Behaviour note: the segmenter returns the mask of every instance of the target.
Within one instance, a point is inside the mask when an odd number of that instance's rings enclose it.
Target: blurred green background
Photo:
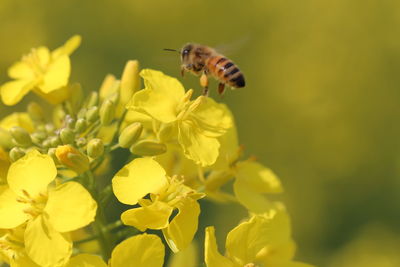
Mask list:
[[[87,91],[97,89],[106,73],[120,74],[127,59],[139,59],[142,66],[157,69],[173,76],[179,77],[179,58],[173,53],[164,52],[161,48],[180,48],[185,42],[196,42],[227,49],[226,55],[239,65],[246,77],[246,88],[227,93],[223,99],[231,108],[236,118],[241,143],[245,145],[247,155],[254,155],[278,174],[286,189],[284,200],[292,217],[294,237],[298,244],[297,259],[321,266],[400,266],[400,171],[399,145],[400,83],[400,2],[387,0],[340,0],[332,1],[310,0],[301,1],[257,0],[241,1],[237,0],[101,1],[40,1],[0,0],[0,82],[7,82],[6,69],[31,48],[42,44],[54,49],[76,33],[83,36],[82,46],[72,56],[72,81],[79,81]],[[219,208],[224,210],[224,217],[218,217],[218,208],[208,204],[214,210],[202,215],[207,224],[216,224],[220,240],[244,215],[244,210],[235,205]],[[200,89],[197,78],[190,75],[182,79],[186,88]],[[1,104],[0,114],[5,115],[13,111]],[[218,99],[215,92],[217,82],[211,82],[212,96]],[[16,109],[24,107],[25,99]]]

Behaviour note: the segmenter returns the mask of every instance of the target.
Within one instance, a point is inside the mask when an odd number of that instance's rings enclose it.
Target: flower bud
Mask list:
[[[94,106],[92,107],[87,111],[86,116],[87,121],[92,122],[96,121],[99,115],[99,110],[97,106]]]
[[[86,145],[87,144],[87,140],[83,137],[81,137],[77,140],[76,141],[77,146],[82,147]]]
[[[89,170],[89,159],[78,150],[70,145],[61,145],[63,146],[58,146],[55,152],[55,154],[59,162],[64,165],[68,167],[79,174]]]
[[[49,138],[45,140],[44,140],[42,144],[45,148],[51,148],[52,147],[51,143],[51,139]]]
[[[107,99],[102,103],[102,104],[100,108],[100,118],[101,124],[105,126],[109,124],[113,120],[115,113],[115,106],[113,102]]]
[[[9,130],[15,142],[19,145],[24,146],[28,146],[32,144],[32,140],[28,132],[23,128],[18,126],[14,126]]]
[[[9,153],[10,158],[12,162],[14,162],[21,158],[25,155],[25,153],[21,148],[15,147],[11,149]]]
[[[57,165],[59,162],[56,156],[56,148],[49,148],[48,152],[47,153],[48,155],[52,157],[53,160]]]
[[[65,128],[60,131],[60,138],[63,144],[73,144],[74,140],[75,140],[75,136],[74,132],[70,129],[69,128]]]
[[[92,106],[93,107],[98,105],[99,97],[98,93],[94,91],[90,94],[90,95],[86,101],[88,102],[86,102],[86,106],[89,110]]]
[[[78,119],[75,125],[75,131],[78,133],[82,133],[86,130],[87,126],[86,120],[82,118]]]
[[[128,148],[134,144],[139,138],[141,134],[143,129],[143,125],[139,122],[135,122],[126,127],[121,133],[118,140],[119,146],[123,147],[124,148]]]
[[[60,145],[61,145],[62,141],[61,143],[61,140],[59,136],[54,136],[50,138],[50,141],[51,147],[56,147]]]
[[[0,127],[0,147],[7,149],[14,147],[14,145],[12,141],[12,137],[9,131],[6,130]]]
[[[49,123],[45,125],[45,130],[49,135],[53,135],[55,131],[55,128],[53,124]]]
[[[92,158],[97,158],[103,154],[104,152],[104,145],[102,140],[98,138],[96,138],[91,140],[90,140],[87,145],[87,155]]]
[[[81,85],[77,83],[70,85],[71,96],[69,100],[73,113],[75,114],[78,112],[82,105],[83,99],[83,91]]]
[[[139,64],[137,60],[131,60],[126,63],[121,79],[120,92],[119,102],[117,106],[117,110],[116,112],[118,117],[120,116],[125,108],[125,106],[132,96],[139,88],[140,84],[139,71]]]
[[[40,105],[38,103],[34,102],[30,102],[27,107],[27,110],[28,114],[32,120],[32,121],[37,122],[43,122],[45,119],[44,112]]]
[[[65,124],[69,129],[73,130],[75,126],[76,122],[77,121],[70,116],[71,115],[66,115],[65,120]]]
[[[151,140],[142,140],[134,144],[130,149],[131,153],[142,156],[154,156],[159,155],[164,153],[168,150],[167,149],[166,145],[157,141]]]
[[[42,131],[37,131],[39,132],[35,132],[31,134],[32,141],[35,143],[39,144],[44,140],[47,138],[47,133],[46,133]]]
[[[78,113],[77,115],[78,119],[81,118],[85,118],[87,111],[87,109],[85,108],[81,108]]]

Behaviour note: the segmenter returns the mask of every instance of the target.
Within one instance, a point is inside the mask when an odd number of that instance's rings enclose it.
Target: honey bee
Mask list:
[[[175,51],[180,53],[182,63],[181,68],[182,77],[185,72],[191,72],[196,75],[200,75],[200,83],[203,88],[203,95],[208,95],[208,78],[210,75],[219,81],[218,92],[221,96],[225,90],[225,85],[229,85],[233,88],[240,88],[245,86],[245,81],[244,76],[237,66],[231,60],[220,54],[214,49],[204,45],[188,43],[179,51],[172,49],[163,49],[169,51]]]

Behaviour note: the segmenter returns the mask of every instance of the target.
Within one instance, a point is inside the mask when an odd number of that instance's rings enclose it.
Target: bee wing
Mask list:
[[[245,35],[247,36],[244,36],[231,42],[222,44],[215,46],[215,49],[217,52],[227,56],[234,54],[235,54],[239,51],[245,47],[245,46],[251,39],[250,35]]]

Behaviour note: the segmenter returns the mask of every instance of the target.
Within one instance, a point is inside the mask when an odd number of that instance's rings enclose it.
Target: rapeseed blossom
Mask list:
[[[28,104],[25,112],[14,112],[0,119],[0,262],[15,267],[73,267],[77,266],[110,267],[190,267],[205,263],[209,266],[250,267],[311,267],[293,260],[295,246],[291,237],[289,218],[281,203],[270,200],[266,194],[282,193],[283,186],[273,171],[251,157],[243,159],[243,148],[239,143],[233,112],[225,105],[205,96],[193,97],[194,90],[186,90],[178,80],[159,71],[148,69],[140,70],[138,60],[128,60],[121,77],[108,74],[99,89],[86,96],[80,83],[69,83],[70,67],[70,54],[80,45],[80,36],[74,36],[59,48],[51,52],[45,47],[36,48],[9,69],[9,77],[16,79],[1,86],[0,93],[3,102],[8,105],[15,105],[31,90],[47,101],[49,105],[46,109],[34,102]],[[207,206],[202,203],[202,198],[212,201],[212,205],[222,205],[228,201],[239,203],[249,212],[249,219],[241,223],[228,234],[225,255],[218,253],[213,227],[206,228],[205,257],[199,256],[196,237],[201,214],[208,214]],[[167,247],[153,231],[161,231]],[[145,88],[139,91],[142,77]]]
[[[20,101],[28,92],[32,90],[36,93],[44,98],[51,103],[58,103],[64,100],[68,97],[68,91],[62,88],[67,85],[70,74],[70,62],[69,55],[79,46],[81,38],[76,35],[71,38],[62,46],[50,52],[48,48],[43,46],[34,49],[28,54],[23,56],[22,59],[9,68],[8,75],[15,80],[3,84],[0,88],[0,94],[3,101],[6,105],[14,105]]]

